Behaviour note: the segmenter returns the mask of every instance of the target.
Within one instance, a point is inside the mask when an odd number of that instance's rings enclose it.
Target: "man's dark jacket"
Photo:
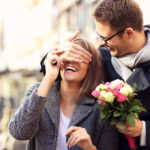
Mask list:
[[[131,86],[134,83],[136,83],[138,88],[138,98],[142,101],[143,107],[145,107],[147,111],[148,112],[142,112],[139,116],[140,120],[144,120],[146,123],[146,147],[140,147],[139,145],[140,139],[138,136],[136,139],[136,145],[138,146],[138,150],[150,150],[150,61],[148,61],[137,66],[137,67],[127,80],[127,84],[128,82]],[[105,70],[105,81],[111,81],[117,79],[121,79],[123,80],[121,76],[116,72],[111,62],[111,58],[110,51],[105,47],[99,47],[100,52],[102,56],[104,66]],[[120,146],[120,150],[129,150],[128,144],[126,139],[124,135],[120,133],[119,134]]]

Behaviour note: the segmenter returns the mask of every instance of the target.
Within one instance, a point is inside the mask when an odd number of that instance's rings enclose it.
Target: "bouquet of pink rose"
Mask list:
[[[130,125],[135,126],[135,118],[138,118],[138,114],[142,111],[146,111],[145,108],[142,107],[142,104],[140,100],[136,98],[135,99],[136,94],[135,92],[136,88],[136,84],[135,84],[131,87],[130,85],[125,82],[124,82],[121,80],[115,80],[111,82],[107,82],[96,87],[96,88],[92,93],[92,95],[98,99],[98,103],[101,111],[101,120],[109,120],[113,126],[117,124],[121,130],[126,131],[126,126],[125,122],[127,121],[129,124]],[[136,148],[135,143],[135,139],[128,136],[126,136],[127,138],[130,149],[135,150]]]

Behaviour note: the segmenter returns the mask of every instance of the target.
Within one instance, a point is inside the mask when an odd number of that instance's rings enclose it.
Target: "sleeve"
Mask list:
[[[112,60],[111,62],[112,58],[112,57],[110,53],[110,52],[107,47],[103,46],[101,47],[100,45],[99,50],[100,51],[102,58],[103,66],[105,66],[104,73],[105,71],[105,82],[109,82],[116,79],[121,79],[122,81],[122,77],[117,73],[112,64]]]
[[[116,127],[111,125],[110,122],[106,121],[101,121],[98,116],[98,122],[100,122],[96,125],[98,125],[97,129],[98,128],[101,126],[102,128],[98,131],[101,133],[99,133],[100,135],[98,143],[97,150],[118,150],[119,148],[119,137],[118,132],[116,128]]]
[[[143,126],[142,131],[140,138],[140,146],[146,146],[146,126],[145,121],[142,121]]]
[[[25,92],[25,95],[23,100],[20,106],[12,118],[9,123],[9,131],[11,135],[15,138],[19,140],[28,140],[32,138],[36,133],[39,127],[39,123],[40,117],[42,113],[45,106],[45,105],[47,98],[45,97],[41,97],[35,93],[39,85],[39,83],[36,83],[29,89]]]
[[[145,121],[146,123],[146,146],[150,148],[150,137],[149,139],[150,131],[150,121]]]

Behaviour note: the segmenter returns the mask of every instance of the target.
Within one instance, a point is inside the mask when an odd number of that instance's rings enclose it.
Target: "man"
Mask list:
[[[136,137],[136,145],[138,148],[138,150],[146,150],[150,149],[150,138],[148,139],[149,134],[150,136],[150,29],[146,28],[143,28],[143,19],[142,12],[140,8],[137,3],[133,0],[102,0],[98,5],[95,10],[93,14],[96,20],[96,29],[98,34],[100,38],[100,47],[99,47],[103,60],[105,68],[106,74],[106,81],[111,81],[115,79],[122,79],[126,81],[131,85],[136,81],[138,88],[138,95],[147,111],[146,113],[141,113],[138,120],[136,118],[136,123],[134,127],[127,124],[127,129],[125,132],[118,129],[120,133],[120,150],[128,150],[129,148],[128,144],[124,135],[125,134],[132,137]],[[87,54],[84,50],[76,46],[71,43],[68,43],[70,46],[59,48],[54,52],[57,54],[62,54],[62,61],[65,60],[65,61],[69,60],[77,62],[81,61],[87,63],[91,60],[91,56]],[[70,38],[70,41],[78,36],[75,33],[74,37]]]
[[[100,38],[100,51],[103,59],[106,72],[106,80],[110,81],[118,78],[126,81],[130,84],[137,83],[138,89],[138,95],[147,111],[146,113],[141,113],[139,117],[141,119],[136,119],[135,126],[131,126],[127,123],[127,131],[122,131],[118,129],[120,133],[120,149],[125,150],[129,149],[127,142],[123,134],[136,138],[136,144],[138,148],[142,150],[150,149],[150,138],[148,138],[150,131],[150,110],[149,112],[150,106],[150,29],[146,28],[143,28],[143,17],[142,12],[140,8],[137,3],[133,0],[102,0],[96,8],[94,12],[94,16],[96,20],[96,29],[98,34]]]

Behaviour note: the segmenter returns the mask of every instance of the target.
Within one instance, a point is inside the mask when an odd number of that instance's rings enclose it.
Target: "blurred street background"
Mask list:
[[[80,31],[80,36],[84,37],[93,42],[98,47],[98,42],[95,30],[94,19],[93,21],[92,12],[96,5],[100,0],[0,0],[0,150],[24,150],[27,141],[18,141],[13,138],[9,133],[8,128],[8,124],[10,119],[16,110],[19,106],[24,94],[25,90],[35,82],[37,81],[41,81],[43,75],[40,72],[40,61],[45,54],[51,49],[57,45],[61,42],[68,36],[76,31]],[[141,7],[143,11],[144,17],[144,24],[150,24],[150,20],[148,16],[150,4],[150,0],[137,0]]]

